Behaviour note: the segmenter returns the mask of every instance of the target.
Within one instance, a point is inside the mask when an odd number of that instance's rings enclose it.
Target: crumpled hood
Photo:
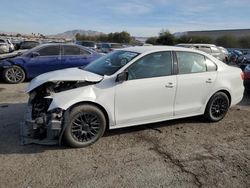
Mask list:
[[[103,78],[103,76],[93,73],[77,68],[69,68],[67,69],[59,70],[46,73],[38,76],[31,81],[26,91],[27,92],[29,92],[41,85],[47,82],[62,81],[80,81],[97,82],[101,81]]]

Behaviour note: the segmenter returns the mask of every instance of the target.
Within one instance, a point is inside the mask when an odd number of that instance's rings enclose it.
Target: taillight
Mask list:
[[[241,72],[241,79],[244,80],[245,79],[245,75],[244,72]]]

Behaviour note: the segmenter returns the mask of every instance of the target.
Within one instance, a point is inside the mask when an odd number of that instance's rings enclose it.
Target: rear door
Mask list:
[[[38,56],[28,58],[26,64],[27,62],[27,68],[29,72],[29,77],[33,78],[34,77],[43,73],[59,69],[61,69],[61,64],[60,49],[60,45],[48,45],[50,46],[45,46],[37,50]]]
[[[176,98],[174,109],[175,116],[184,116],[192,114],[197,114],[201,113],[204,106],[206,102],[217,77],[216,65],[210,60],[204,56],[200,54],[192,52],[176,52],[176,55],[178,63],[177,87]]]
[[[80,66],[84,66],[91,62],[92,58],[92,54],[88,51],[84,49],[77,46],[71,45],[63,45],[62,48],[62,55],[61,59],[62,67],[65,68],[76,67]]]

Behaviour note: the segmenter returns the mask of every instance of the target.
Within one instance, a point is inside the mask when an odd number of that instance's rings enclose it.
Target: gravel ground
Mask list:
[[[19,123],[22,121],[27,97],[24,91],[27,84],[9,85],[0,83],[0,184],[0,188],[24,187],[140,187],[250,187],[250,94],[246,94],[242,102],[231,109],[223,121],[211,124],[203,122],[200,117],[189,118],[153,124],[142,125],[135,127],[109,131],[96,143],[88,148],[78,149],[71,149],[57,146],[49,147],[34,145],[20,145],[19,138]]]

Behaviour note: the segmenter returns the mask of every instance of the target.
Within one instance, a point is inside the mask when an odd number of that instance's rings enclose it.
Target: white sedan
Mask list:
[[[210,55],[203,52],[185,48],[165,46],[145,46],[141,47],[131,47],[118,50],[100,58],[85,67],[73,68],[56,71],[41,75],[32,80],[27,91],[30,96],[28,106],[27,117],[22,127],[23,143],[57,144],[64,140],[70,147],[85,147],[97,141],[104,133],[106,129],[113,129],[186,117],[202,115],[208,120],[214,122],[222,120],[230,107],[238,103],[242,100],[244,91],[243,80],[244,75],[239,68],[231,67],[227,65]]]

